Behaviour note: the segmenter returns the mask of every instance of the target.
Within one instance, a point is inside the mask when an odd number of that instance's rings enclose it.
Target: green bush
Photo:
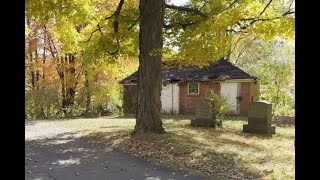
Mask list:
[[[215,123],[218,127],[222,127],[222,121],[224,118],[226,114],[229,110],[229,109],[226,98],[222,97],[221,95],[217,94],[212,91],[211,91],[209,95],[210,102],[209,103],[209,104],[211,108],[211,117],[214,121]]]
[[[44,119],[48,118],[59,117],[58,112],[59,114],[60,104],[58,97],[58,91],[53,88],[49,88],[47,89],[33,90],[26,92],[25,97],[25,115],[27,119]]]

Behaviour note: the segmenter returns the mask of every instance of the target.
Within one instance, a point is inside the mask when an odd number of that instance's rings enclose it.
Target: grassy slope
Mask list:
[[[66,127],[74,129],[81,132],[87,133],[95,139],[103,140],[115,147],[130,154],[148,159],[156,163],[190,171],[196,174],[211,175],[216,175],[232,179],[294,179],[294,126],[276,127],[276,134],[272,137],[242,133],[242,125],[246,123],[246,118],[236,117],[231,117],[224,121],[223,129],[199,128],[193,128],[189,126],[190,122],[187,118],[179,117],[164,117],[164,126],[167,133],[160,135],[151,134],[130,136],[136,121],[132,118],[110,118],[88,119],[60,120],[54,122]]]

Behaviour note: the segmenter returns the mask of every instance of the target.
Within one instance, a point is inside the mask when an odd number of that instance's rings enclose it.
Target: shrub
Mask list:
[[[60,103],[58,97],[58,92],[56,89],[52,88],[46,88],[48,89],[33,90],[26,92],[25,97],[25,115],[27,119],[44,119],[49,118],[56,117],[60,107]]]
[[[211,117],[214,121],[215,123],[218,127],[222,127],[222,121],[224,118],[226,114],[229,110],[229,109],[226,98],[222,97],[221,95],[217,94],[212,91],[211,91],[209,95],[210,102],[209,103],[209,104],[211,108]]]

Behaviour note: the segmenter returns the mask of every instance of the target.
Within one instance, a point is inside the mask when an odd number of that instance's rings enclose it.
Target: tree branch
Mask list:
[[[102,36],[103,36],[102,28],[98,22],[98,25],[97,26],[99,31]]]
[[[92,33],[91,31],[90,37],[85,41],[81,41],[84,42],[89,42],[95,32],[99,31],[99,29],[94,30]]]
[[[199,23],[201,21],[198,21],[194,22],[179,22],[172,24],[165,24],[164,23],[163,28],[168,29],[179,26],[181,26],[183,29],[184,30],[189,26]]]
[[[138,16],[138,17],[134,22],[127,30],[128,31],[130,31],[139,21],[141,17],[141,15]]]
[[[225,30],[228,32],[235,32],[233,33],[243,32],[239,30],[240,31],[235,30],[231,28],[232,29]]]
[[[176,10],[181,11],[192,13],[199,15],[202,17],[207,18],[208,16],[204,13],[197,9],[190,8],[186,7],[171,5],[165,4],[165,8],[172,9]]]
[[[240,51],[237,57],[235,64],[237,64],[240,58],[247,48],[252,44],[255,39],[256,41],[256,37],[255,37],[245,45]]]
[[[286,12],[281,15],[284,16],[291,14],[294,14],[296,12],[294,11],[290,11],[290,10]]]
[[[232,49],[229,54],[231,55],[234,51],[237,45],[240,41],[241,40],[245,38],[242,37],[242,33],[234,44],[233,48]]]
[[[270,5],[272,1],[273,0],[270,0],[267,4],[263,10],[259,15],[260,17]]]
[[[117,51],[111,52],[107,52],[111,55],[113,55],[119,52],[119,49],[115,50]]]
[[[121,10],[124,3],[124,0],[120,0],[120,1],[115,12],[110,16],[105,18],[105,20],[111,19],[113,16],[119,16]]]
[[[124,3],[124,0],[120,0],[120,1],[115,12],[110,16],[105,18],[104,20],[107,20],[113,18],[111,17],[116,17],[116,18],[113,23],[114,27],[114,30],[117,34],[118,30],[119,26],[118,28],[119,21],[118,23],[118,18],[120,14],[120,12]],[[83,41],[81,42],[89,42],[95,32],[96,33],[98,30],[102,36],[103,35],[102,28],[98,22],[97,26],[98,28],[91,33],[89,38],[87,39],[89,40]],[[117,43],[119,40],[117,36],[117,38]]]
[[[115,19],[113,23],[114,29],[115,35],[116,33],[116,38],[118,49],[115,51],[110,53],[110,52],[108,53],[112,55],[118,52],[119,52],[120,44],[118,32],[119,30],[119,22],[118,17],[119,19],[120,12],[124,3],[124,0],[120,0],[120,1],[115,12],[114,12],[112,16],[115,16]]]
[[[43,28],[45,35],[46,33],[47,41],[49,45],[50,52],[53,58],[56,59],[54,58],[58,57],[59,53],[49,33],[48,33],[46,25],[45,25],[41,28]],[[52,48],[53,46],[53,50]]]
[[[232,7],[238,0],[234,0],[225,10],[226,10]]]
[[[260,14],[258,17],[250,18],[243,18],[239,20],[243,22],[246,21],[252,21],[248,23],[250,24],[245,25],[241,27],[239,24],[240,24],[240,22],[236,22],[237,25],[239,25],[240,29],[244,30],[245,29],[246,29],[255,23],[261,21],[272,21],[278,19],[279,19],[288,15],[296,13],[294,12],[296,11],[291,11],[290,6],[288,10],[288,11],[284,13],[277,17],[273,18],[259,18],[260,15],[264,13],[266,9],[270,4],[272,0],[269,1],[269,2],[264,9]],[[239,31],[231,30],[229,31],[238,32],[242,32],[241,30]]]
[[[289,6],[289,10],[291,10],[291,7],[294,1],[295,0],[292,0]]]

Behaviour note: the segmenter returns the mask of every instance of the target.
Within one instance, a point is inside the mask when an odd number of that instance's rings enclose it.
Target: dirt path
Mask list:
[[[73,132],[72,130],[56,125],[51,122],[37,121],[26,121],[25,126],[25,179],[30,180],[117,180],[141,180],[145,179],[152,180],[167,180],[171,179],[178,180],[202,179],[203,178],[193,176],[181,171],[175,171],[169,168],[161,167],[142,159],[136,158],[122,152],[113,149],[100,142],[91,139],[81,134]]]

